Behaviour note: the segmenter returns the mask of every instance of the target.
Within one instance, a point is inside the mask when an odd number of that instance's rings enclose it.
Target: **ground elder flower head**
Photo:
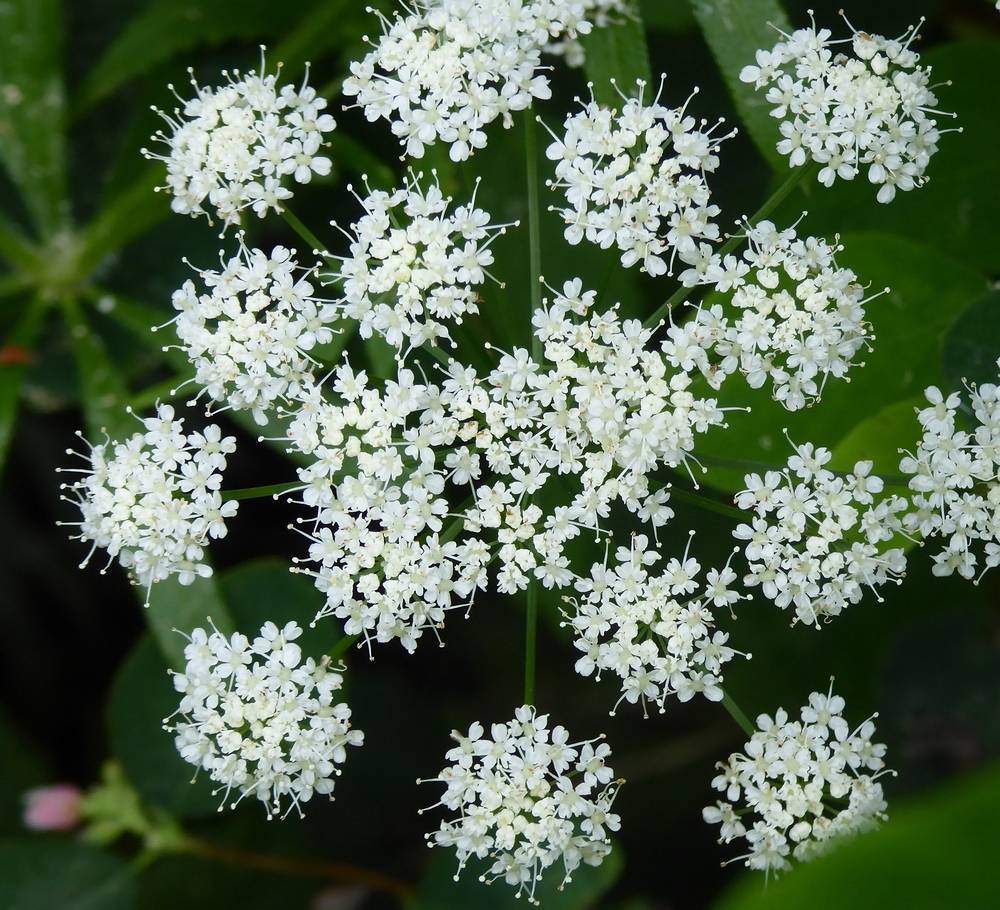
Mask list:
[[[443,195],[436,178],[426,189],[421,187],[420,176],[411,173],[404,187],[393,192],[371,191],[360,201],[365,212],[347,234],[351,242],[348,256],[326,255],[337,264],[323,279],[329,283],[336,282],[342,286],[344,314],[359,322],[362,338],[377,333],[400,352],[426,343],[437,344],[442,338],[450,341],[449,324],[460,324],[464,317],[478,312],[478,288],[486,281],[493,258],[491,243],[513,225],[491,225],[491,215],[475,205],[475,191],[469,204],[452,207],[452,199]]]
[[[235,438],[223,437],[219,427],[211,424],[201,432],[185,433],[183,424],[170,405],[158,405],[156,416],[141,419],[143,430],[122,441],[89,445],[87,453],[75,453],[87,463],[85,468],[62,469],[82,475],[79,480],[62,487],[83,514],[81,522],[65,522],[78,528],[77,538],[92,545],[82,565],[86,565],[97,548],[106,549],[110,562],[117,559],[137,584],[145,587],[147,606],[151,585],[174,575],[182,585],[212,574],[203,550],[209,539],[226,536],[226,520],[236,514],[238,503],[222,499],[220,489],[228,455],[235,451]]]
[[[302,630],[293,621],[281,627],[267,621],[253,642],[239,632],[227,637],[216,630],[195,629],[187,641],[184,672],[172,674],[175,688],[182,696],[178,711],[164,722],[175,735],[175,742],[182,759],[206,772],[224,794],[220,811],[235,792],[234,808],[244,797],[254,796],[264,804],[269,817],[287,815],[294,807],[302,816],[302,806],[316,794],[332,796],[335,780],[346,757],[346,747],[363,744],[363,733],[351,727],[351,710],[345,702],[335,703],[335,694],[343,685],[342,669],[331,668],[327,659],[304,658],[297,642]]]
[[[850,474],[838,475],[824,467],[832,458],[830,451],[807,443],[796,447],[784,470],[745,475],[746,489],[737,494],[736,505],[755,514],[750,523],[738,526],[733,537],[744,542],[749,571],[743,581],[750,587],[760,586],[762,594],[782,609],[793,609],[794,620],[820,627],[820,621],[839,615],[847,606],[860,602],[867,588],[881,601],[878,588],[889,582],[899,582],[907,565],[902,548],[887,546],[903,528],[901,514],[909,507],[905,497],[884,494],[883,479],[871,474],[872,462],[858,461]]]
[[[753,389],[771,383],[773,397],[789,410],[798,410],[818,400],[828,379],[845,379],[859,353],[870,345],[873,337],[865,317],[865,305],[886,291],[867,296],[854,271],[837,265],[835,254],[841,248],[816,237],[799,238],[794,226],[779,232],[772,222],[763,221],[755,225],[744,225],[746,246],[742,255],[716,256],[704,245],[706,266],[698,281],[727,296],[727,302],[698,305],[693,318],[669,328],[667,349],[674,365],[693,360],[714,389],[720,387],[725,378],[739,369]]]
[[[329,175],[332,161],[322,153],[325,135],[335,129],[334,117],[324,112],[328,104],[308,83],[308,66],[301,86],[278,85],[280,70],[267,74],[262,50],[260,72],[222,71],[227,82],[217,87],[203,87],[191,76],[196,97],[188,99],[177,96],[180,106],[170,113],[156,109],[169,128],[152,138],[168,147],[163,155],[144,148],[143,155],[167,163],[167,189],[175,212],[196,216],[214,214],[227,226],[239,223],[242,212],[249,208],[261,218],[271,211],[280,211],[292,194],[287,182],[308,183],[314,175]]]
[[[455,515],[448,499],[449,480],[460,476],[466,485],[481,473],[479,455],[465,446],[459,435],[461,401],[445,396],[439,387],[419,382],[411,370],[402,369],[379,389],[345,362],[332,375],[336,402],[327,401],[318,387],[307,391],[288,429],[292,449],[308,457],[308,465],[299,469],[298,501],[315,514],[295,526],[309,541],[308,556],[296,570],[311,575],[327,601],[316,618],[332,615],[344,622],[345,633],[380,642],[397,640],[410,652],[428,628],[436,635],[449,609],[470,609],[476,592],[485,586],[490,549],[475,533],[463,535],[462,515]]]
[[[635,535],[629,546],[616,549],[614,566],[595,562],[588,577],[577,576],[573,581],[577,596],[568,597],[567,621],[576,635],[575,645],[583,654],[575,668],[582,676],[611,672],[621,678],[622,694],[618,702],[641,703],[645,712],[647,700],[658,704],[662,713],[667,698],[673,694],[683,703],[700,693],[712,702],[722,700],[722,666],[739,653],[728,645],[728,634],[716,629],[713,608],[731,607],[744,597],[730,587],[738,576],[727,564],[721,571],[712,568],[700,582],[701,565],[685,551],[681,559],[672,558],[661,564],[661,556],[644,535]]]
[[[488,734],[478,721],[465,733],[452,732],[456,746],[446,754],[447,765],[437,777],[422,783],[439,783],[447,787],[443,796],[431,809],[441,806],[458,815],[442,822],[439,829],[427,837],[430,845],[456,849],[459,864],[457,877],[472,858],[492,862],[480,880],[487,882],[503,879],[534,904],[536,887],[548,868],[559,864],[563,883],[568,883],[581,863],[598,866],[611,851],[610,834],[618,830],[621,822],[611,809],[622,781],[614,779],[614,770],[606,764],[612,751],[602,738],[572,743],[565,727],[550,727],[548,715],[538,715],[534,707],[525,705],[506,723],[493,724]]]
[[[659,104],[660,92],[648,105],[645,100],[646,85],[639,81],[635,98],[622,96],[622,110],[615,110],[591,100],[565,119],[563,135],[552,134],[554,140],[545,153],[556,165],[556,179],[548,185],[566,196],[566,207],[555,207],[566,223],[566,241],[575,245],[585,239],[605,249],[616,247],[626,268],[637,264],[653,276],[672,273],[676,257],[686,262],[698,259],[698,241],[715,241],[720,235],[714,220],[721,210],[713,204],[705,175],[717,169],[719,143],[729,137],[716,134],[722,121],[710,127],[687,114],[688,101],[680,108],[669,108]]]
[[[529,108],[534,100],[551,97],[549,82],[541,62],[542,48],[590,32],[591,26],[586,13],[596,5],[578,0],[535,0],[513,6],[506,0],[417,0],[403,7],[406,15],[396,14],[391,21],[380,14],[382,33],[363,60],[351,63],[351,74],[344,82],[344,95],[355,98],[370,122],[387,119],[409,157],[422,158],[426,146],[441,141],[448,144],[451,160],[463,161],[487,144],[486,128],[499,118],[506,129],[513,124],[513,113]]]
[[[333,302],[314,296],[311,269],[301,268],[287,247],[274,247],[270,253],[245,247],[241,235],[238,254],[222,261],[220,270],[198,270],[198,281],[188,280],[171,298],[178,315],[173,321],[181,347],[196,368],[193,381],[202,387],[202,392],[223,409],[250,410],[259,424],[267,423],[266,411],[311,381],[315,363],[308,352],[333,338],[332,326],[341,311]]]
[[[956,572],[964,578],[978,580],[986,571],[1000,564],[1000,385],[991,383],[970,386],[971,409],[976,423],[971,430],[964,429],[957,416],[963,402],[958,392],[945,396],[937,387],[929,387],[925,393],[928,406],[916,413],[923,432],[914,452],[906,454],[900,465],[901,472],[908,476],[913,509],[904,516],[903,523],[908,531],[927,540],[940,537],[943,546],[934,556],[934,575],[947,576]]]
[[[885,745],[873,743],[875,714],[852,731],[842,714],[845,700],[833,693],[832,688],[826,693],[812,692],[797,721],[792,721],[784,709],[757,718],[757,728],[741,752],[732,754],[726,762],[718,765],[720,773],[711,783],[725,797],[702,811],[706,823],[720,826],[720,843],[743,841],[746,852],[729,861],[743,860],[747,867],[768,873],[790,869],[793,860],[807,862],[854,835],[874,828],[886,819],[886,804],[879,779],[888,772],[884,766]]]
[[[815,24],[786,35],[770,50],[757,50],[755,64],[744,67],[739,78],[765,92],[773,117],[780,121],[781,139],[776,148],[796,168],[811,160],[820,165],[818,180],[828,187],[838,178],[849,180],[865,172],[870,182],[878,187],[877,201],[888,204],[898,191],[909,191],[927,181],[926,171],[943,131],[938,129],[935,116],[955,116],[938,110],[929,67],[919,65],[919,55],[912,48],[923,20],[894,40],[852,29],[852,38],[832,39],[830,30],[816,28]]]

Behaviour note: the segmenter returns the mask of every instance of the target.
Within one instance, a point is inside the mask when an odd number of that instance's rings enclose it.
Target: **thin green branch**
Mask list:
[[[733,506],[704,495],[671,485],[670,490],[671,497],[693,505],[706,511],[743,521],[747,520],[747,513]]]
[[[309,228],[292,212],[287,208],[282,208],[280,214],[286,222],[306,243],[310,244],[313,252],[318,254],[326,252],[327,248]]]
[[[341,637],[328,654],[332,662],[336,662],[346,654],[349,649],[361,639],[361,635],[346,635]]]
[[[292,481],[271,485],[221,491],[222,499],[226,501],[240,501],[274,497],[294,489],[302,487],[301,481]]]
[[[743,710],[739,707],[728,692],[724,691],[724,697],[722,701],[723,706],[733,719],[743,730],[747,735],[752,737],[755,732],[755,727]]]

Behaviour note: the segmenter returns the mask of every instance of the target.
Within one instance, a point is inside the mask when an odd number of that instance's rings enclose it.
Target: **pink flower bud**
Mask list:
[[[27,791],[24,795],[24,806],[23,823],[29,829],[39,831],[65,831],[70,830],[79,824],[81,817],[80,809],[82,796],[81,790],[76,786],[71,784],[54,784]]]

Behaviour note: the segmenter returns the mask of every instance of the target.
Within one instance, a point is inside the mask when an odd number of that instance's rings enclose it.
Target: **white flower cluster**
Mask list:
[[[866,299],[855,272],[837,265],[834,254],[839,250],[817,237],[799,238],[794,226],[779,232],[773,223],[766,220],[745,228],[747,245],[741,256],[714,257],[710,248],[702,249],[707,265],[699,281],[730,297],[726,305],[715,303],[697,307],[694,318],[670,328],[667,349],[671,363],[689,369],[693,363],[716,389],[727,376],[739,370],[755,390],[770,381],[774,398],[789,410],[798,410],[818,400],[828,378],[844,379],[858,354],[872,339],[865,317],[865,305],[878,294]]]
[[[903,518],[906,529],[925,538],[941,537],[945,545],[934,557],[934,575],[945,576],[958,572],[963,578],[974,579],[981,564],[979,576],[1000,564],[1000,389],[995,383],[970,387],[971,403],[976,425],[972,433],[959,428],[958,411],[962,404],[960,394],[954,393],[945,398],[939,389],[932,387],[925,391],[928,407],[917,412],[923,433],[915,452],[902,460],[900,470],[908,476],[913,510]],[[974,547],[982,544],[983,553],[978,556]]]
[[[173,321],[181,346],[195,368],[194,380],[212,400],[235,410],[251,410],[258,424],[266,424],[268,411],[288,396],[294,396],[303,383],[310,384],[315,363],[307,353],[317,345],[329,342],[333,336],[331,325],[339,316],[339,306],[314,296],[310,270],[300,268],[288,249],[278,246],[269,253],[245,247],[241,236],[239,253],[222,263],[221,271],[199,270],[200,287],[189,279],[171,298],[179,313]]]
[[[301,86],[277,86],[278,73],[265,74],[263,51],[260,71],[224,73],[228,83],[218,87],[202,87],[191,77],[196,97],[186,100],[177,95],[180,106],[171,114],[158,110],[171,132],[160,131],[152,138],[167,145],[168,152],[162,155],[143,148],[144,157],[165,161],[167,168],[167,185],[174,212],[197,216],[214,211],[225,226],[239,224],[242,212],[249,207],[261,218],[271,210],[280,211],[284,201],[293,195],[284,182],[290,175],[298,184],[308,183],[314,174],[324,176],[330,173],[332,161],[321,153],[325,134],[335,130],[335,119],[324,111],[328,103],[308,84],[308,69]]]
[[[659,551],[648,547],[646,535],[634,535],[630,547],[618,547],[614,568],[601,563],[592,565],[589,577],[576,577],[574,585],[579,597],[566,598],[573,607],[568,622],[576,634],[575,646],[583,653],[575,668],[583,676],[612,672],[623,681],[620,701],[641,702],[645,713],[647,699],[659,704],[662,714],[667,697],[673,693],[683,703],[700,693],[711,701],[720,701],[724,694],[720,687],[722,666],[738,653],[727,645],[729,635],[716,629],[712,608],[730,607],[742,598],[730,588],[737,575],[727,564],[722,571],[709,569],[703,585],[697,580],[702,566],[685,551],[683,558],[670,558],[663,567],[649,569],[662,561]]]
[[[476,590],[486,585],[486,566],[491,559],[489,548],[475,536],[458,542],[447,532],[454,524],[446,491],[447,478],[461,477],[463,483],[479,474],[478,459],[459,443],[460,421],[448,412],[447,395],[438,387],[416,383],[413,372],[400,368],[396,381],[387,381],[381,391],[370,386],[365,372],[355,373],[346,362],[335,371],[333,386],[338,402],[326,401],[319,386],[306,390],[288,432],[294,450],[308,456],[313,462],[299,470],[301,502],[316,512],[301,532],[310,540],[308,573],[327,600],[317,618],[330,614],[345,621],[345,633],[384,642],[396,639],[411,652],[425,629],[440,627],[447,609],[470,608]],[[442,460],[435,450],[456,449]]]
[[[919,55],[909,47],[916,38],[919,26],[910,29],[896,40],[854,30],[852,39],[833,40],[828,29],[817,30],[814,23],[781,40],[770,50],[757,50],[756,64],[743,67],[740,80],[766,90],[772,116],[781,121],[778,153],[787,156],[792,167],[800,167],[809,159],[822,165],[817,179],[830,187],[837,178],[850,180],[866,169],[869,181],[878,187],[877,198],[880,203],[890,203],[898,190],[908,191],[926,182],[925,172],[941,135],[933,115],[941,115],[931,83],[931,68],[919,65]],[[853,54],[838,50],[836,46],[848,44]]]
[[[535,99],[550,98],[551,90],[540,60],[542,49],[590,32],[592,25],[587,16],[615,4],[584,2],[577,0],[526,0],[512,6],[508,0],[415,0],[406,6],[407,15],[397,14],[392,21],[382,18],[383,33],[363,60],[351,63],[351,74],[344,82],[344,95],[355,98],[370,122],[387,119],[410,157],[421,158],[426,147],[440,140],[448,144],[453,161],[463,161],[487,144],[486,127],[499,118],[507,129],[512,125],[512,113],[529,108]]]
[[[702,810],[706,823],[720,825],[720,843],[744,838],[747,852],[735,858],[744,860],[747,867],[768,872],[790,869],[790,859],[807,862],[823,854],[839,841],[875,827],[887,818],[882,786],[878,781],[884,773],[885,745],[871,742],[876,729],[872,717],[852,732],[843,717],[844,699],[831,692],[813,692],[800,712],[800,721],[791,721],[784,709],[757,718],[757,728],[741,753],[733,753],[726,762],[719,765],[720,774],[711,782],[714,789],[725,794],[725,800]],[[737,810],[740,801],[746,806]]]
[[[451,736],[458,744],[445,755],[448,764],[431,782],[443,783],[447,789],[437,804],[460,814],[427,837],[431,845],[457,849],[459,874],[471,858],[492,860],[492,865],[480,880],[490,882],[502,878],[536,905],[535,889],[545,870],[561,862],[565,884],[582,862],[597,866],[611,850],[610,833],[618,830],[621,820],[611,811],[620,783],[606,762],[612,750],[601,738],[572,744],[563,726],[549,728],[548,715],[537,715],[534,708],[526,705],[516,710],[514,720],[493,725],[488,736],[480,723],[474,723],[464,735],[455,730]]]
[[[464,316],[478,312],[478,287],[484,283],[494,258],[489,246],[512,225],[490,225],[491,215],[475,206],[475,195],[470,203],[448,211],[453,200],[443,196],[437,181],[423,191],[417,175],[410,175],[405,187],[392,192],[372,191],[360,201],[366,213],[352,226],[350,250],[347,256],[326,255],[339,262],[336,269],[323,278],[328,282],[342,282],[344,315],[357,321],[364,339],[376,332],[398,351],[406,344],[413,347],[450,338],[448,322],[461,323]]]
[[[351,728],[351,711],[347,704],[333,701],[344,680],[340,672],[332,670],[325,659],[318,665],[311,657],[304,659],[297,641],[302,631],[293,621],[280,628],[268,621],[252,643],[239,632],[227,638],[216,630],[194,629],[185,648],[185,671],[173,674],[175,688],[182,696],[177,713],[183,718],[170,726],[171,717],[163,723],[176,734],[176,747],[184,760],[204,771],[224,790],[223,806],[233,790],[239,794],[232,807],[251,794],[264,804],[269,818],[281,814],[283,799],[299,812],[314,794],[331,795],[340,766],[346,759],[346,747],[363,745],[363,732]]]
[[[93,544],[81,567],[86,565],[97,547],[107,550],[110,562],[115,559],[132,574],[134,582],[145,587],[148,606],[150,586],[175,574],[181,584],[191,584],[197,576],[210,576],[213,570],[204,560],[203,548],[209,539],[226,536],[225,520],[236,514],[238,503],[224,500],[219,492],[227,455],[235,451],[235,438],[223,437],[218,426],[210,425],[201,432],[184,433],[184,425],[169,405],[159,405],[155,416],[141,420],[144,429],[122,442],[107,441],[90,447],[88,453],[74,453],[89,463],[85,469],[65,469],[84,475],[78,482],[61,485],[82,513],[82,522],[72,524],[79,526],[78,539]]]
[[[631,0],[571,0],[582,7],[583,15],[592,27],[601,28],[623,22],[634,15]],[[545,53],[562,57],[569,67],[582,67],[586,61],[586,51],[578,37],[586,31],[578,28],[576,37],[570,37],[564,33],[558,39],[550,41],[542,47]]]
[[[849,475],[839,476],[824,467],[832,458],[830,451],[807,443],[796,447],[784,471],[769,471],[763,476],[746,474],[747,488],[735,497],[738,507],[756,513],[751,523],[738,525],[733,537],[746,542],[745,553],[750,569],[743,582],[749,586],[760,586],[764,596],[782,609],[793,608],[796,620],[819,627],[820,620],[839,615],[848,605],[858,603],[868,587],[880,602],[879,586],[899,580],[907,568],[903,549],[885,546],[902,530],[901,514],[909,507],[905,498],[893,494],[875,498],[883,492],[883,479],[871,474],[872,462],[859,461]]]
[[[685,112],[687,107],[673,109],[659,104],[659,95],[649,104],[644,103],[645,84],[639,81],[636,97],[624,98],[620,112],[591,100],[565,119],[564,135],[554,137],[545,154],[556,163],[556,179],[548,184],[565,195],[567,206],[558,210],[566,223],[565,237],[573,246],[585,239],[605,249],[615,247],[622,252],[621,261],[626,268],[637,264],[652,276],[672,274],[675,257],[691,263],[699,259],[698,241],[719,239],[719,229],[713,220],[721,211],[712,201],[705,175],[718,168],[718,145],[727,136],[713,136],[720,123],[708,129]],[[695,274],[688,269],[682,278]]]

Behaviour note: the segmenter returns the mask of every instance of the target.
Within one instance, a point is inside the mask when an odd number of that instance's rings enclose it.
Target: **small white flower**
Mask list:
[[[167,186],[174,212],[195,216],[216,214],[225,226],[238,225],[242,212],[249,208],[262,218],[271,210],[280,211],[284,201],[293,195],[284,183],[287,176],[300,184],[309,182],[314,174],[324,176],[331,172],[331,160],[322,154],[323,136],[336,128],[334,118],[325,111],[327,103],[308,83],[308,66],[301,86],[277,85],[278,72],[266,74],[262,48],[260,72],[224,72],[226,83],[218,87],[201,87],[191,75],[195,97],[187,100],[177,96],[180,106],[170,113],[158,110],[170,132],[159,131],[153,138],[169,147],[165,155],[142,149],[145,158],[163,160],[167,166]]]
[[[565,884],[582,863],[598,866],[611,851],[610,834],[620,829],[620,818],[611,810],[620,785],[606,762],[612,752],[602,738],[572,744],[564,727],[549,727],[548,715],[537,715],[534,707],[525,705],[508,722],[493,725],[488,736],[479,722],[472,725],[466,735],[454,730],[452,737],[459,745],[447,753],[449,764],[435,778],[420,782],[444,784],[446,790],[437,805],[458,814],[427,837],[430,845],[456,849],[459,864],[456,879],[471,858],[493,862],[481,879],[490,883],[502,878],[534,904],[536,887],[548,868],[559,863]]]
[[[479,287],[485,282],[493,262],[492,243],[512,225],[491,225],[491,215],[475,206],[475,194],[469,204],[452,208],[452,200],[442,195],[437,179],[424,190],[417,175],[411,173],[404,188],[389,193],[369,190],[367,197],[359,200],[366,213],[352,226],[350,251],[346,256],[327,254],[337,265],[323,277],[326,282],[342,285],[344,315],[358,321],[362,338],[378,333],[399,352],[450,338],[448,324],[459,324],[467,316],[478,312]]]
[[[181,584],[190,584],[198,577],[213,574],[203,552],[208,539],[226,536],[225,521],[237,513],[238,502],[223,500],[219,491],[227,456],[236,450],[234,437],[222,437],[219,427],[211,425],[202,433],[185,434],[183,421],[176,418],[172,406],[158,405],[156,416],[141,420],[144,429],[123,442],[103,442],[78,455],[88,464],[85,469],[63,469],[84,475],[77,482],[62,485],[83,515],[78,525],[77,539],[93,544],[81,566],[87,565],[96,548],[106,549],[110,562],[115,559],[129,571],[135,583],[146,588],[147,606],[152,585],[175,574]]]
[[[964,578],[978,580],[986,571],[1000,564],[1000,385],[991,383],[970,386],[971,408],[976,424],[968,431],[957,418],[962,396],[954,392],[946,398],[936,386],[926,389],[927,407],[916,413],[923,432],[914,453],[903,458],[900,469],[909,478],[912,508],[902,519],[907,530],[926,539],[939,537],[944,545],[934,556],[934,575],[947,576],[956,572]],[[982,547],[982,554],[977,554],[977,544]]]
[[[837,475],[823,466],[830,460],[830,451],[808,443],[797,447],[785,470],[745,476],[747,487],[736,496],[736,505],[756,514],[752,521],[735,529],[734,538],[745,542],[745,555],[750,567],[743,584],[760,587],[762,594],[782,609],[793,609],[794,620],[820,627],[820,621],[839,615],[847,606],[860,602],[868,588],[880,602],[879,587],[894,580],[898,583],[907,568],[904,550],[888,545],[903,528],[901,514],[909,507],[906,499],[898,495],[872,496],[882,489],[881,479],[871,476],[871,462],[857,462],[851,474]]]
[[[849,40],[832,39],[830,31],[812,25],[785,36],[770,51],[758,50],[756,64],[747,66],[740,73],[741,80],[766,93],[772,116],[781,121],[778,152],[788,157],[791,167],[801,167],[808,158],[822,166],[817,179],[827,187],[837,179],[851,180],[861,174],[878,187],[877,200],[888,204],[898,191],[909,191],[926,183],[926,169],[937,148],[941,133],[934,116],[953,116],[939,110],[931,81],[931,68],[919,65],[919,55],[912,49],[920,24],[893,40],[856,30],[844,17],[853,34]]]
[[[241,234],[238,254],[222,262],[220,271],[198,270],[198,284],[189,280],[172,296],[173,305],[179,312],[173,323],[182,347],[195,368],[195,379],[203,391],[211,400],[236,410],[250,410],[259,425],[267,423],[267,412],[301,387],[312,383],[312,370],[315,364],[308,352],[333,338],[332,324],[341,316],[341,308],[333,302],[315,296],[311,282],[312,270],[301,269],[288,249],[276,246],[270,253],[245,247]]]
[[[211,632],[198,628],[191,633],[185,651],[186,664],[183,673],[173,673],[174,687],[183,696],[176,714],[165,720],[166,729],[174,731],[176,747],[184,760],[206,771],[224,794],[220,812],[235,790],[234,808],[245,796],[254,796],[264,804],[269,816],[285,816],[294,808],[302,815],[302,806],[316,794],[332,796],[335,781],[346,758],[346,746],[362,746],[364,733],[351,727],[351,711],[346,703],[335,703],[334,695],[343,685],[342,669],[334,671],[325,658],[318,665],[311,657],[304,660],[295,642],[302,630],[293,622],[279,629],[274,623],[266,623],[253,643],[239,632],[227,638],[213,627]],[[282,802],[287,799],[290,804],[282,815]],[[170,723],[179,714],[182,720]]]
[[[871,742],[876,729],[871,717],[852,732],[841,714],[845,701],[832,693],[812,693],[798,720],[792,722],[781,708],[773,719],[765,714],[757,718],[757,729],[741,752],[732,754],[726,762],[718,765],[720,773],[711,783],[714,789],[725,794],[725,800],[702,810],[705,822],[720,825],[720,842],[728,843],[744,838],[748,851],[737,857],[749,868],[771,873],[790,869],[792,859],[806,863],[853,836],[876,827],[886,819],[886,804],[879,778],[888,772],[884,766],[885,746]]]
[[[698,261],[700,241],[718,240],[719,230],[714,221],[720,209],[713,204],[705,175],[717,169],[719,143],[729,136],[714,136],[719,124],[707,130],[682,108],[672,109],[659,105],[659,93],[649,105],[644,102],[645,84],[639,82],[636,96],[624,98],[620,112],[599,104],[592,98],[578,113],[567,116],[562,137],[554,134],[546,156],[556,163],[556,179],[548,184],[565,195],[567,206],[558,209],[566,224],[565,239],[574,246],[585,239],[605,249],[618,248],[623,266],[637,265],[653,276],[672,273],[675,257],[688,264]]]

